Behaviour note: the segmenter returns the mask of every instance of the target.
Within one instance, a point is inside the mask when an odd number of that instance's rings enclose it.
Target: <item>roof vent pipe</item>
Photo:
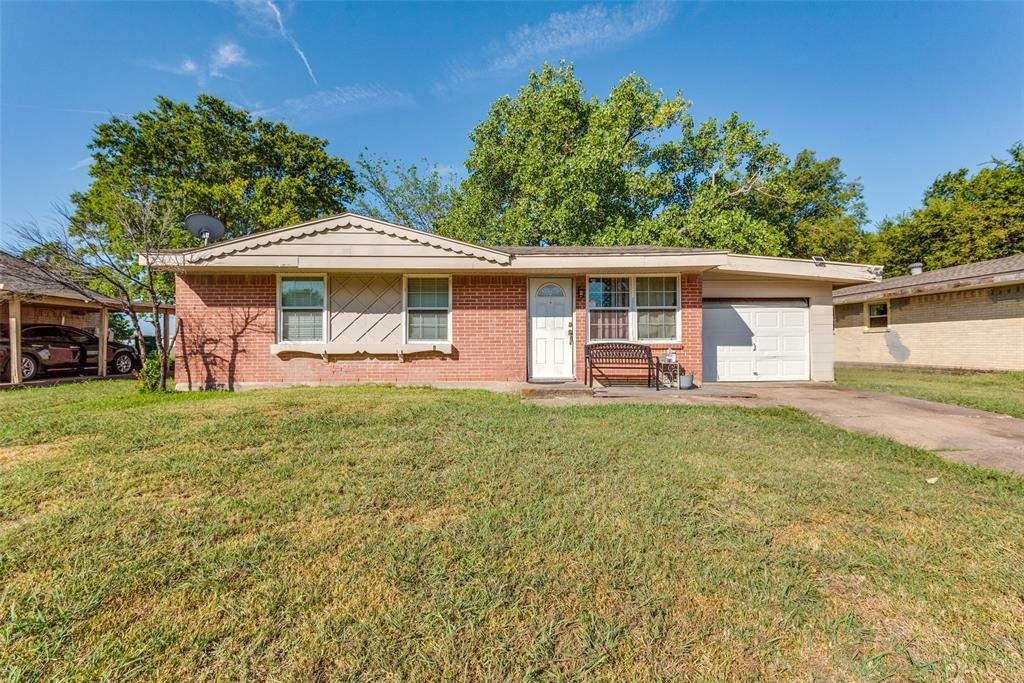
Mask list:
[[[923,263],[919,262],[916,262],[909,265],[910,274],[913,276],[919,275],[923,273]]]

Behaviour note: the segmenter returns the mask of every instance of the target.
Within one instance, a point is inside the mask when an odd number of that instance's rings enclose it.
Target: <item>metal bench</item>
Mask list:
[[[585,348],[585,380],[588,386],[593,386],[594,370],[617,369],[633,369],[644,367],[647,372],[647,386],[650,387],[654,376],[655,366],[654,361],[650,347],[641,344],[612,342],[607,343],[595,343],[587,344]]]

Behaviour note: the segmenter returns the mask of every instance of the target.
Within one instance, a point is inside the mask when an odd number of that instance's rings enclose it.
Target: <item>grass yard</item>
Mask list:
[[[127,382],[97,382],[0,393],[0,678],[8,680],[438,680],[1024,680],[1024,478],[962,467],[887,440],[836,430],[791,409],[613,405],[556,409],[522,405],[517,398],[480,392],[370,387],[137,396]]]
[[[952,404],[1024,418],[1024,372],[966,373],[924,372],[900,369],[837,368],[835,372],[837,384],[860,390],[901,395],[921,399]]]

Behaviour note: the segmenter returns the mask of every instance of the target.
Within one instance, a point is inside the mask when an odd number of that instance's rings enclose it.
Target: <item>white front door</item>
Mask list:
[[[530,379],[572,379],[574,375],[573,330],[573,282],[571,278],[531,278],[529,287],[530,331]]]
[[[734,302],[705,302],[703,308],[703,330],[702,349],[704,381],[788,381],[809,379],[808,318],[807,304],[802,301],[738,301]]]

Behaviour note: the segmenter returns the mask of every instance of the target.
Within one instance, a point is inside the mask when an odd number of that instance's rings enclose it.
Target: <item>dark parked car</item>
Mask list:
[[[94,334],[75,328],[57,325],[39,324],[30,324],[22,326],[22,380],[29,380],[44,372],[51,370],[83,370],[87,368],[96,368],[98,360],[99,340]],[[130,346],[111,341],[107,344],[108,372],[112,374],[125,374],[141,366],[136,351]],[[8,326],[0,324],[0,374],[9,377],[10,343]]]

